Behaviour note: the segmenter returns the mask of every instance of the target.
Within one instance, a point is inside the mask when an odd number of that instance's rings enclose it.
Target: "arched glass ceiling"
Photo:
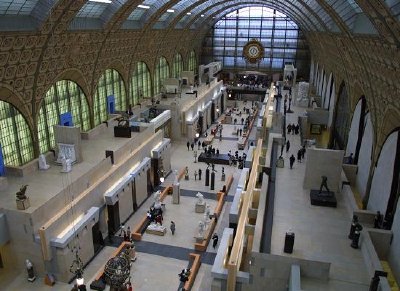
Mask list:
[[[128,0],[88,0],[81,8],[73,20],[70,25],[70,29],[74,30],[91,29],[102,29],[104,26],[111,18]]]
[[[284,12],[288,15],[294,20],[305,30],[323,30],[321,25],[315,25],[319,21],[312,15],[308,16],[303,14],[302,10],[298,7],[292,5],[291,10],[283,4],[276,1],[272,3],[268,1],[256,1],[249,0],[241,2],[241,4],[247,4],[244,6],[249,6],[253,4],[270,4],[270,8],[271,7],[275,8]],[[219,5],[214,7],[210,9],[207,9],[202,12],[205,16],[203,17],[197,17],[194,22],[190,23],[191,28],[200,28],[207,24],[211,22],[216,22],[212,20],[214,19],[218,20],[223,16],[229,11],[233,11],[238,7],[235,1],[229,1],[230,5],[227,6],[223,5]],[[213,15],[213,19],[209,18]]]
[[[396,19],[400,21],[400,0],[385,0],[386,5],[388,6],[391,12],[396,18]]]
[[[49,14],[51,9],[59,0],[50,0],[46,1],[36,0],[0,0],[0,26],[1,30],[6,31],[20,31],[34,30],[46,19]]]

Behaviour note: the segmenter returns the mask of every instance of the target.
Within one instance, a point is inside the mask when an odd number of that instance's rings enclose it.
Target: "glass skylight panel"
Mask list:
[[[131,13],[127,19],[128,20],[139,21],[142,16],[142,15],[146,13],[148,11],[145,9],[138,8],[136,9]]]
[[[355,2],[354,0],[326,0],[347,25],[352,30],[355,18],[355,17],[358,13],[362,13],[362,11],[359,7]]]
[[[0,3],[0,15],[30,15],[30,14],[36,5],[38,1],[39,0],[1,0]]]
[[[90,18],[99,18],[102,14],[109,4],[105,3],[91,2],[87,2],[80,10],[77,14],[76,17]]]
[[[395,17],[399,20],[400,20],[400,0],[385,0],[386,5],[388,6],[391,12],[394,16]]]
[[[161,22],[162,22],[168,19],[169,16],[170,18],[171,14],[172,13],[167,12],[165,13],[160,17],[158,21]]]

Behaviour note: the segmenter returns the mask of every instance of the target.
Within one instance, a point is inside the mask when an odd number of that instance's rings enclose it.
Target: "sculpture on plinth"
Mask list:
[[[199,221],[198,226],[198,232],[197,237],[199,237],[203,238],[204,236],[205,229],[205,225],[203,221]]]
[[[28,185],[23,185],[25,186],[20,187],[20,189],[16,194],[17,201],[18,200],[26,200],[28,198],[25,194],[26,190]]]
[[[211,212],[210,205],[208,204],[206,204],[206,209],[204,215],[204,219],[206,226],[210,223],[210,216]]]
[[[206,208],[206,202],[205,204],[203,193],[202,195],[199,191],[196,195],[197,199],[195,206],[195,212],[198,213],[204,213]]]
[[[28,278],[27,278],[29,282],[31,282],[35,281],[36,277],[34,273],[33,265],[31,261],[27,259],[26,258],[25,264],[28,275]]]
[[[153,194],[154,204],[154,208],[157,209],[161,209],[161,203],[160,199],[161,195],[161,191],[158,191]]]
[[[330,207],[337,207],[337,201],[334,192],[330,191],[327,181],[328,180],[327,176],[323,175],[321,177],[321,182],[319,190],[315,189],[310,191],[310,195],[311,205]]]
[[[50,168],[50,165],[47,164],[45,156],[42,154],[40,154],[38,159],[39,169],[42,170],[46,170]]]
[[[173,184],[176,185],[179,183],[178,175],[178,171],[175,169],[173,173],[174,173],[174,180]]]
[[[28,185],[25,185],[20,188],[20,189],[16,194],[16,199],[17,209],[20,210],[24,210],[30,207],[30,203],[29,199],[30,198],[25,195],[26,191]]]
[[[72,164],[70,159],[66,159],[64,155],[61,160],[62,168],[61,172],[63,173],[67,173],[71,171],[72,169]]]
[[[330,191],[327,184],[327,177],[325,176],[321,176],[322,181],[321,182],[319,193],[320,194],[322,194],[322,189],[325,188],[328,193],[327,195],[329,195]]]

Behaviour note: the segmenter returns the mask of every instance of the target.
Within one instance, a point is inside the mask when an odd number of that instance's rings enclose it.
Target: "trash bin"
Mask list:
[[[294,244],[295,234],[293,232],[289,231],[287,231],[285,237],[284,252],[287,253],[291,253],[293,252],[293,248]]]

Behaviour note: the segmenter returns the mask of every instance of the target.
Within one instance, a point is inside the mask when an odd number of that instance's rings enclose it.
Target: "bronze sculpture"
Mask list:
[[[18,192],[17,191],[16,196],[17,200],[23,200],[27,199],[27,195],[26,197],[25,193],[28,185],[23,185],[25,186],[22,186]]]

